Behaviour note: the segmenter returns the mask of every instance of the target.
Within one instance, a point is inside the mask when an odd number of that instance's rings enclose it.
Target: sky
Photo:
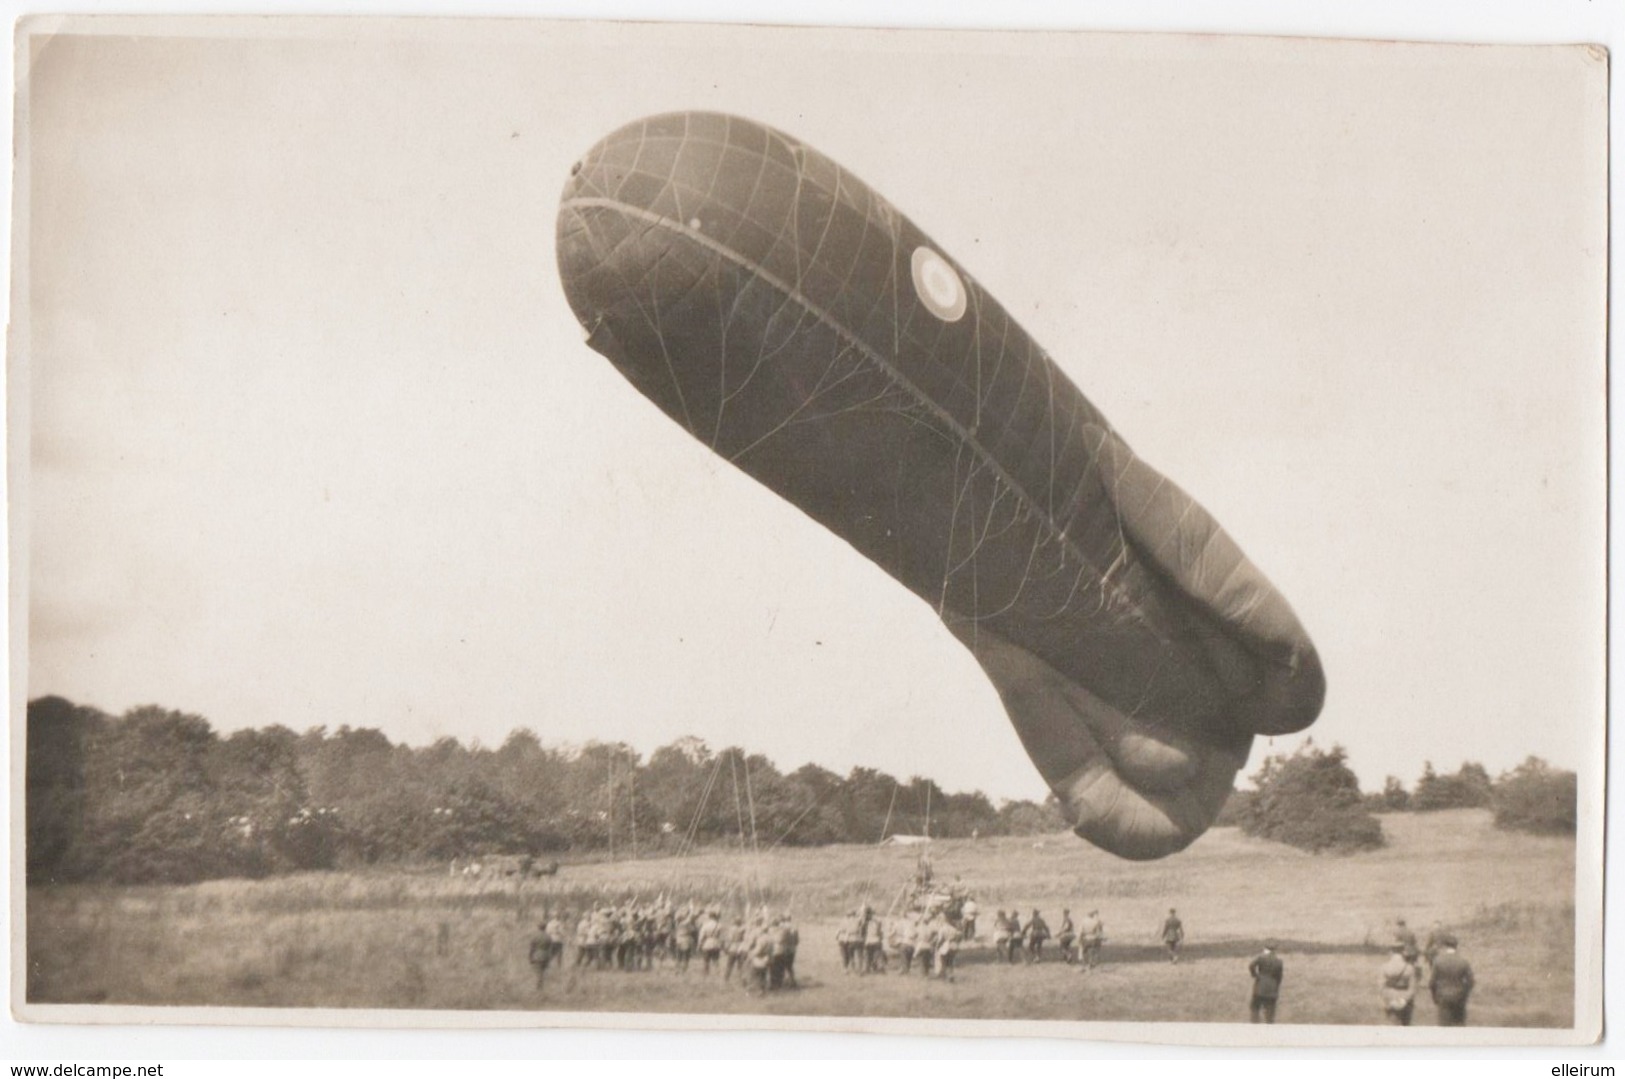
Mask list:
[[[27,86],[26,255],[15,301],[13,557],[28,585],[26,695],[58,694],[114,712],[150,702],[203,715],[217,727],[366,725],[416,745],[447,735],[495,746],[516,726],[556,743],[626,740],[645,753],[686,734],[844,772],[856,763],[1009,798],[1045,792],[979,668],[923,604],[837,538],[691,440],[587,346],[559,288],[552,245],[558,196],[573,161],[608,131],[648,113],[701,107],[744,114],[802,138],[859,175],[923,228],[1019,320],[1144,458],[1204,503],[1287,597],[1321,650],[1330,690],[1314,741],[1342,744],[1366,787],[1472,758],[1499,772],[1533,753],[1599,781],[1603,738],[1606,64],[1586,51],[1206,38],[484,23],[302,24],[36,38]],[[1257,741],[1253,757],[1294,749],[1295,737]]]

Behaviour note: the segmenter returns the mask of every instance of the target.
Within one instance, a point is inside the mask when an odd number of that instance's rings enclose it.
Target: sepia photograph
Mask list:
[[[434,18],[30,17],[17,23],[9,408],[13,1013],[25,1022],[836,1031],[1233,1045],[1590,1045],[1602,1036],[1607,574],[1608,51],[1598,44],[1467,44],[1222,35]]]

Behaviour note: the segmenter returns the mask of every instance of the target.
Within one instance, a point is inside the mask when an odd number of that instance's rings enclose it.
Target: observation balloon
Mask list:
[[[690,111],[642,119],[608,135],[571,169],[558,217],[557,254],[564,290],[592,348],[606,356],[642,394],[713,450],[829,528],[926,602],[979,662],[998,691],[1020,739],[1081,837],[1124,857],[1147,860],[1184,848],[1214,821],[1256,736],[1298,731],[1317,718],[1326,688],[1318,654],[1286,601],[1203,508],[1139,458],[1050,359],[958,263],[872,189],[828,158],[783,133],[738,117]]]

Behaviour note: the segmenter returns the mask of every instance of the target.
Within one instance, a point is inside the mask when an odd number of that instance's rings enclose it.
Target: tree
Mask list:
[[[1464,762],[1455,774],[1449,775],[1438,775],[1430,761],[1425,763],[1423,775],[1419,779],[1411,798],[1411,808],[1417,811],[1428,811],[1459,808],[1479,808],[1490,805],[1492,785],[1489,775],[1481,764],[1474,762]]]
[[[800,809],[797,817],[781,841],[790,846],[812,846],[840,842],[848,838],[844,832],[844,818],[838,807],[842,785],[841,777],[828,769],[809,763],[784,777],[785,784],[795,792],[794,797]]]
[[[998,812],[983,791],[944,795],[942,809],[933,808],[933,833],[941,836],[962,838],[974,835],[990,835],[998,832]]]
[[[706,815],[715,796],[720,763],[703,740],[685,737],[655,750],[638,776],[639,791],[651,804],[651,817],[660,845],[682,847],[705,838],[714,838],[715,814]]]
[[[1500,776],[1494,785],[1491,802],[1495,823],[1499,828],[1546,834],[1574,834],[1577,823],[1577,778],[1575,772],[1554,770],[1541,758],[1530,756],[1516,768]]]
[[[99,738],[109,719],[94,709],[81,707],[59,697],[45,697],[27,704],[25,779],[25,873],[29,884],[41,884],[63,879],[73,846],[81,837],[87,796],[86,777],[87,746]]]
[[[1005,800],[998,809],[999,829],[1003,834],[1017,836],[1044,835],[1066,830],[1068,826],[1055,798],[1052,794],[1041,804],[1026,800]]]
[[[1490,804],[1493,791],[1493,784],[1491,778],[1483,765],[1477,762],[1464,762],[1458,771],[1456,779],[1461,788],[1464,802],[1471,807],[1484,807]]]
[[[1252,780],[1257,791],[1241,818],[1241,827],[1247,834],[1273,840],[1315,853],[1328,852],[1341,853],[1380,847],[1385,843],[1380,823],[1364,805],[1357,778],[1347,764],[1345,751],[1340,745],[1324,751],[1307,742],[1290,756],[1269,756]]]
[[[272,726],[263,730],[242,730],[212,744],[210,756],[211,784],[216,793],[213,816],[226,816],[226,855],[234,874],[256,877],[278,870],[321,867],[322,856],[330,853],[323,844],[309,842],[315,836],[307,829],[297,842],[290,833],[308,803],[304,779],[298,768],[298,736],[285,727]]]
[[[913,831],[902,825],[899,815],[900,784],[892,775],[870,768],[854,767],[845,779],[841,807],[844,823],[843,833],[849,842],[876,843],[892,833]]]
[[[306,786],[308,804],[330,822],[323,826],[333,831],[333,861],[338,865],[365,864],[404,858],[413,847],[412,831],[420,826],[424,805],[433,795],[421,789],[410,748],[392,745],[383,732],[369,728],[352,728],[346,725],[329,736],[321,727],[306,732],[297,742],[298,765]]]
[[[569,845],[561,823],[568,806],[566,799],[566,774],[569,763],[558,750],[545,747],[531,730],[516,727],[489,760],[490,781],[495,790],[530,823],[534,842],[540,851],[558,851]]]
[[[533,846],[526,822],[509,802],[489,785],[477,779],[455,780],[423,817],[411,854],[418,858],[442,861],[455,858],[501,854],[528,854]]]
[[[1411,797],[1398,777],[1390,775],[1386,777],[1384,787],[1380,797],[1382,808],[1386,811],[1403,811],[1410,808]]]

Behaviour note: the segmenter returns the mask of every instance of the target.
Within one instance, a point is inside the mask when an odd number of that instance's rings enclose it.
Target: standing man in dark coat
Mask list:
[[[1440,1026],[1466,1026],[1466,1007],[1474,985],[1474,978],[1470,963],[1456,952],[1458,941],[1454,935],[1445,933],[1440,941],[1442,949],[1435,959],[1429,983],[1430,992],[1438,1010],[1438,1022]]]
[[[1250,1009],[1251,1023],[1274,1023],[1279,994],[1284,972],[1284,964],[1275,952],[1275,941],[1266,941],[1262,952],[1251,961],[1248,969],[1253,981]]]

